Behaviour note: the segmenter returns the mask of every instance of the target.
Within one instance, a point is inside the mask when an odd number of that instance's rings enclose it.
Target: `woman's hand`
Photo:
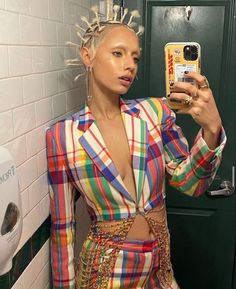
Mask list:
[[[203,136],[210,149],[214,149],[218,145],[220,130],[222,125],[221,120],[214,98],[208,82],[205,76],[203,76],[195,72],[186,72],[186,76],[195,80],[197,84],[197,86],[192,85],[191,83],[183,82],[176,82],[172,85],[171,89],[172,93],[169,95],[169,99],[180,100],[184,101],[185,105],[183,109],[182,107],[177,113],[184,114],[190,114],[197,124],[198,123],[202,128],[203,130]]]

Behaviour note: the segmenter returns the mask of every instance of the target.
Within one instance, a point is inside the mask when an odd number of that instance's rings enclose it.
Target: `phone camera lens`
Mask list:
[[[198,50],[197,46],[193,45],[186,45],[184,48],[184,56],[185,60],[193,61],[197,59],[198,57]]]
[[[185,55],[190,55],[191,53],[191,51],[190,46],[186,46],[184,49]]]

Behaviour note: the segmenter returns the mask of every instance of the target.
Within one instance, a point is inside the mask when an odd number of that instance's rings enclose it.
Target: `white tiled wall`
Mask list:
[[[65,66],[64,61],[74,55],[74,51],[65,45],[65,41],[78,41],[73,28],[73,24],[80,21],[80,15],[88,15],[90,0],[0,0],[0,124],[0,144],[7,148],[14,158],[19,178],[23,213],[23,233],[17,251],[21,248],[49,215],[49,201],[46,170],[47,171],[45,141],[45,130],[51,123],[69,113],[75,112],[84,100],[85,94],[85,80],[81,79],[75,84],[72,79],[78,74],[80,69],[72,69]],[[32,261],[15,284],[13,289],[42,289],[49,288],[49,242],[47,242]]]
[[[47,241],[35,257],[27,267],[24,272],[20,277],[17,282],[13,285],[12,289],[39,289],[44,288],[42,289],[50,288],[50,272],[49,251],[49,241]]]

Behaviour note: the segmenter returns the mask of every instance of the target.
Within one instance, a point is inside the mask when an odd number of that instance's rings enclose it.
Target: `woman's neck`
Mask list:
[[[109,95],[101,93],[93,95],[93,97],[91,101],[88,105],[90,109],[96,120],[109,120],[113,119],[118,115],[120,114],[120,96],[116,94],[111,94]]]

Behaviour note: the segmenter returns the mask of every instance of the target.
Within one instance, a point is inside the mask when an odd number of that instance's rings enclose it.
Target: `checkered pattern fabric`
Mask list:
[[[157,241],[148,241],[132,240],[128,240],[123,243],[110,277],[107,288],[112,289],[179,289],[179,288],[175,280],[173,280],[172,285],[167,288],[163,288],[160,284],[157,275],[159,268],[159,249]],[[84,257],[86,260],[86,255],[89,256],[91,248],[97,247],[95,243],[91,240],[87,239],[83,245]],[[76,282],[76,288],[81,288],[81,272],[77,272],[76,277],[75,284]],[[89,283],[96,283],[96,276],[90,273]],[[99,260],[99,257],[95,258]],[[83,261],[82,264],[83,267]]]
[[[52,231],[51,235],[52,247],[52,262],[54,287],[62,289],[73,289],[75,284],[74,277],[73,255],[74,235],[74,202],[76,194],[82,195],[86,202],[88,211],[92,221],[117,220],[134,216],[137,212],[137,206],[140,212],[145,212],[154,208],[165,196],[165,176],[167,176],[171,185],[186,194],[193,196],[197,196],[203,193],[212,181],[220,162],[222,150],[226,140],[223,128],[221,134],[220,145],[214,151],[210,150],[204,140],[200,131],[191,150],[189,151],[187,142],[183,135],[181,130],[175,123],[175,115],[167,106],[163,100],[156,98],[146,98],[148,99],[126,100],[121,99],[120,108],[130,148],[137,195],[136,200],[133,199],[124,184],[114,164],[93,116],[88,106],[83,107],[79,112],[52,126],[47,132],[48,175],[50,187]]]

